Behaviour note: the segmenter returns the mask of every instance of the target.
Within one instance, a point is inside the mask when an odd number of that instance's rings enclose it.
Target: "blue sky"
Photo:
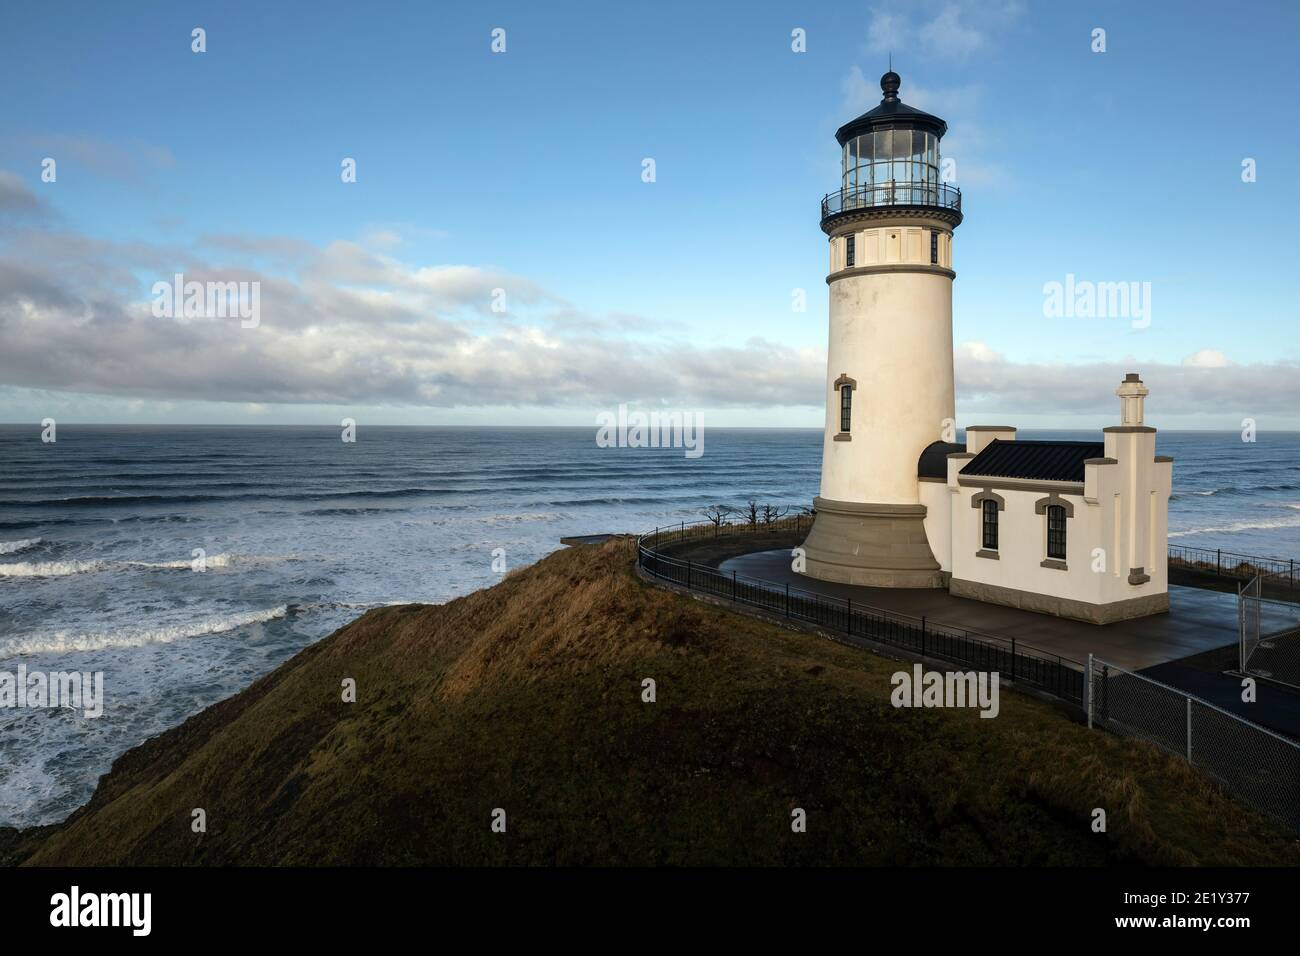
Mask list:
[[[1297,137],[1296,4],[921,2],[902,4],[687,3],[263,4],[225,2],[10,5],[0,39],[0,78],[9,94],[0,148],[0,403],[3,421],[309,422],[586,424],[616,402],[703,410],[715,425],[820,425],[826,327],[826,244],[818,223],[818,199],[839,184],[835,128],[879,102],[878,80],[892,51],[904,101],[944,116],[966,216],[954,244],[959,421],[1074,426],[1110,424],[1118,370],[1143,371],[1151,419],[1166,426],[1236,428],[1245,415],[1268,427],[1300,428],[1300,351],[1294,291]],[[161,327],[147,316],[150,284],[183,269],[196,276],[261,278],[264,326]],[[1151,283],[1151,323],[1043,316],[1043,285],[1066,278]],[[357,160],[357,183],[340,182],[342,158]],[[191,52],[192,28],[206,29],[207,53]],[[43,158],[57,159],[57,182],[41,182]],[[491,53],[491,30],[506,30],[506,53]],[[807,290],[807,312],[791,311],[792,289]],[[507,313],[491,312],[491,291],[505,289]],[[806,30],[807,53],[791,51],[792,29]],[[1242,183],[1241,162],[1255,159],[1258,181]],[[1105,53],[1090,50],[1095,27],[1106,30]],[[655,159],[656,182],[641,181],[645,157]]]

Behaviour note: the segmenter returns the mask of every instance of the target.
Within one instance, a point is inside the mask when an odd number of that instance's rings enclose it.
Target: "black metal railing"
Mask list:
[[[864,208],[896,206],[929,207],[951,210],[961,213],[961,194],[958,188],[947,184],[920,181],[906,182],[889,181],[875,184],[844,188],[826,195],[821,202],[822,219]]]
[[[649,575],[691,590],[847,635],[851,643],[868,641],[896,647],[909,653],[976,669],[997,672],[1001,677],[1036,688],[1073,704],[1083,706],[1084,676],[1082,664],[1018,641],[882,609],[847,599],[839,599],[714,568],[663,554],[660,548],[705,538],[803,530],[812,518],[797,516],[765,524],[696,523],[656,529],[638,538],[638,565]]]
[[[1242,554],[1223,550],[1174,545],[1167,547],[1170,566],[1178,566],[1213,574],[1218,577],[1226,577],[1249,581],[1257,575],[1273,576],[1286,582],[1288,586],[1294,587],[1300,570],[1300,564],[1295,560]]]

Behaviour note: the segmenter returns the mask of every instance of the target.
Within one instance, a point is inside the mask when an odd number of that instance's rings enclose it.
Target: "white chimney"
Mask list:
[[[1115,394],[1121,398],[1122,426],[1139,426],[1144,424],[1144,413],[1143,404],[1145,396],[1149,394],[1149,389],[1145,387],[1137,373],[1128,373]]]

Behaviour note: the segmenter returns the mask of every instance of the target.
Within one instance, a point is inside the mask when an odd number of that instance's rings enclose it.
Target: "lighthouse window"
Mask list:
[[[931,133],[912,129],[879,130],[849,139],[842,150],[843,186],[853,194],[845,200],[860,205],[887,205],[897,203],[934,203],[936,194],[932,187],[939,182],[939,139]]]
[[[930,232],[930,263],[937,264],[939,260],[938,255],[938,234],[935,230]]]
[[[852,268],[855,264],[855,235],[849,235],[846,239],[846,268]]]
[[[851,419],[852,385],[845,384],[841,386],[840,390],[841,402],[841,432],[846,433],[850,431]]]
[[[996,551],[998,547],[998,504],[996,500],[986,499],[981,502],[982,514],[982,547],[987,550]]]
[[[1066,512],[1064,507],[1057,505],[1047,507],[1047,556],[1051,559],[1066,560]]]

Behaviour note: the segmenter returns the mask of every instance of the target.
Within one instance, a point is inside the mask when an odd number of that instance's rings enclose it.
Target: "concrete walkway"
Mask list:
[[[824,582],[793,572],[788,549],[753,553],[725,560],[718,567],[723,571],[821,594],[916,617],[924,616],[930,621],[1021,641],[1043,650],[1082,662],[1090,653],[1122,667],[1139,670],[1238,642],[1237,596],[1189,587],[1170,586],[1171,611],[1164,614],[1105,625],[1096,625],[958,597],[938,589],[888,589]]]

